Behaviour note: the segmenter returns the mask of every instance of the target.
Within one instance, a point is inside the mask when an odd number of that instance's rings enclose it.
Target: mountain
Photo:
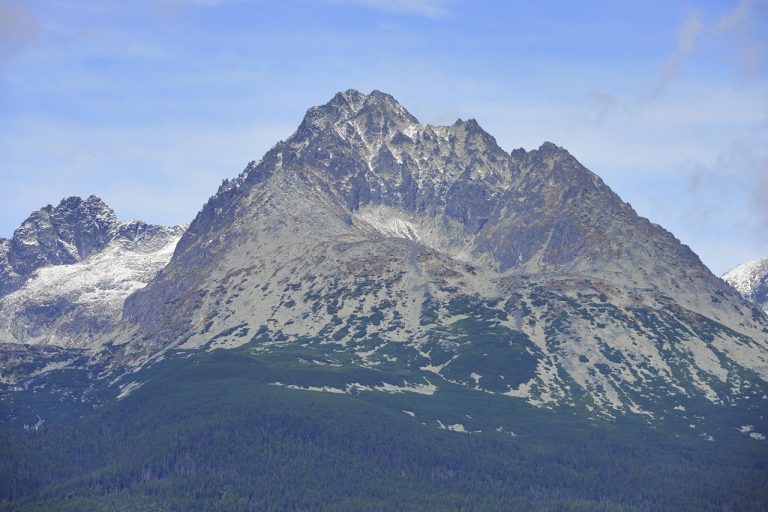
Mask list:
[[[603,510],[761,510],[767,507],[768,409],[768,316],[707,268],[669,232],[643,218],[566,150],[548,142],[536,149],[505,151],[473,119],[442,127],[421,123],[388,94],[347,90],[307,112],[296,132],[220,186],[184,232],[143,245],[158,264],[121,289],[122,311],[85,335],[88,323],[63,321],[44,333],[34,315],[17,313],[15,293],[44,303],[47,290],[59,290],[84,309],[89,297],[78,283],[113,268],[146,268],[127,257],[141,237],[126,239],[113,227],[87,236],[23,235],[40,247],[19,257],[19,242],[2,244],[5,293],[0,311],[27,339],[0,347],[0,510]],[[50,220],[33,221],[45,233],[75,233]],[[68,268],[78,269],[78,280],[60,276]],[[59,219],[52,208],[34,218]]]
[[[31,214],[14,233],[12,239],[2,241],[3,251],[0,255],[0,281],[3,292],[0,296],[0,343],[48,344],[63,347],[87,347],[102,334],[113,329],[120,319],[125,298],[148,283],[168,261],[183,231],[182,227],[167,228],[138,221],[124,223],[118,221],[112,209],[96,196],[64,198],[57,207],[49,205]]]
[[[91,196],[85,200],[78,197],[70,197],[65,199],[56,207],[49,205],[31,214],[14,233],[12,239],[0,241],[0,267],[4,271],[0,275],[0,293],[4,294],[18,288],[36,269],[49,265],[71,264],[81,260],[104,247],[111,238],[110,234],[118,222],[114,213],[99,197]]]
[[[768,257],[743,263],[726,272],[721,278],[731,285],[748,300],[752,301],[760,306],[768,313]]]
[[[438,389],[447,383],[523,399],[540,406],[579,405],[606,415],[628,412],[655,417],[674,413],[675,407],[700,398],[719,404],[754,396],[768,377],[768,322],[667,231],[643,218],[565,150],[547,142],[537,150],[505,152],[473,119],[448,126],[422,125],[387,93],[346,91],[307,113],[296,133],[250,165],[235,180],[225,182],[199,213],[181,239],[170,262],[149,285],[126,299],[124,316],[127,326],[116,342],[126,344],[126,357],[138,360],[169,348],[232,348],[256,341],[262,351],[279,352],[290,346],[308,346],[362,368],[396,367],[412,373],[412,382],[378,382],[404,389]],[[349,381],[333,389],[354,390],[361,383]]]

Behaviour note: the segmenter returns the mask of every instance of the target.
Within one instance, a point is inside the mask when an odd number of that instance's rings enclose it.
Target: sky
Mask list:
[[[534,149],[547,140],[566,148],[643,216],[671,231],[719,275],[738,263],[768,255],[768,0],[658,1],[309,0],[0,0],[0,236],[8,238],[31,211],[71,195],[98,195],[114,208],[119,218],[166,224],[188,223],[223,179],[236,176],[246,165],[293,132],[310,106],[326,103],[337,91],[353,88],[366,92],[377,89],[391,94],[424,124],[451,124],[457,119],[475,118],[506,149]]]

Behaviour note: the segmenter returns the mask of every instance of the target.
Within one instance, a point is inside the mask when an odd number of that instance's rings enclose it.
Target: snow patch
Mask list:
[[[124,385],[120,386],[120,392],[117,396],[118,400],[122,399],[130,395],[134,391],[140,387],[145,383],[143,382],[132,381]]]
[[[398,217],[392,216],[384,208],[369,208],[358,213],[358,218],[364,221],[386,236],[390,236],[412,240],[421,242],[421,238],[414,224],[408,220]]]
[[[743,425],[738,428],[740,433],[746,434],[750,437],[757,440],[765,440],[766,438],[764,434],[753,431],[755,427],[752,425]]]
[[[725,273],[721,278],[729,283],[741,294],[748,297],[752,295],[759,284],[762,277],[768,274],[768,257],[757,260],[748,261],[737,266]]]
[[[436,420],[439,428],[445,430],[461,433],[469,434],[470,432],[462,424],[458,423],[446,425],[441,422],[440,420]]]
[[[273,382],[269,385],[285,387],[290,389],[341,394],[356,394],[367,391],[378,391],[392,394],[403,393],[413,393],[427,395],[432,395],[439,389],[434,384],[427,382],[427,384],[412,384],[405,382],[403,386],[399,386],[385,382],[376,386],[370,386],[359,383],[347,383],[344,389],[327,386],[301,386],[277,382]]]
[[[328,386],[301,386],[289,384],[284,384],[280,382],[273,382],[269,385],[284,387],[290,389],[300,390],[305,391],[309,391],[330,393],[339,394],[344,394],[348,393],[345,390]]]

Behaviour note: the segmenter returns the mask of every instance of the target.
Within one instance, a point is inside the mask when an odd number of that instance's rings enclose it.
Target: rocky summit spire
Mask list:
[[[9,263],[18,274],[24,276],[45,265],[73,263],[82,259],[105,246],[111,238],[112,231],[118,222],[113,210],[97,196],[92,195],[85,199],[74,196],[65,198],[55,207],[49,205],[31,214],[14,233],[11,239],[8,255]]]
[[[92,195],[84,199],[76,196],[66,197],[56,206],[48,205],[32,213],[15,232],[11,240],[0,240],[0,342],[49,343],[61,346],[84,346],[114,326],[119,319],[125,297],[148,282],[167,262],[184,228],[149,225],[141,221],[119,222],[113,210],[99,197]]]
[[[367,95],[353,89],[337,93],[329,102],[323,105],[312,107],[307,111],[303,120],[296,133],[288,141],[302,141],[320,133],[329,127],[334,126],[338,127],[356,118],[361,119],[366,133],[372,136],[376,134],[381,135],[391,126],[406,124],[418,124],[418,120],[396,101],[391,95],[375,90]]]

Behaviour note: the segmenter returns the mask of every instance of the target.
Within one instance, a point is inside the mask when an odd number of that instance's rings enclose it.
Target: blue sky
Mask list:
[[[645,216],[675,233],[717,274],[742,261],[768,255],[768,0],[700,1],[631,1],[295,0],[134,0],[130,2],[105,0],[0,0],[0,236],[8,237],[31,211],[68,195],[100,194],[124,220],[135,218],[165,224],[189,222],[218,185],[294,131],[308,106],[324,103],[337,91],[349,88],[390,92],[423,123],[448,124],[459,118],[475,118],[506,149],[538,147],[545,139],[565,147]]]

